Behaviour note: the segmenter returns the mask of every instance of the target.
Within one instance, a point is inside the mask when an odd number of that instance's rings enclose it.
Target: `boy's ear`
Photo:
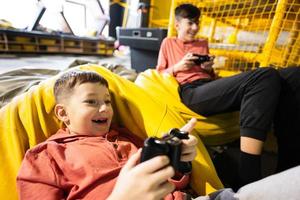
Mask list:
[[[54,109],[55,114],[60,121],[61,119],[61,121],[66,123],[69,119],[68,120],[67,110],[66,112],[65,108],[63,104],[56,104],[55,108]]]
[[[179,16],[177,17],[175,17],[174,25],[175,25],[176,30],[178,30],[179,25],[181,21],[183,18]]]
[[[179,19],[176,19],[175,17],[175,23],[174,24],[177,31],[179,24]]]

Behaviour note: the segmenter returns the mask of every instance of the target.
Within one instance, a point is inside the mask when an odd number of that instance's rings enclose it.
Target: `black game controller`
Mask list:
[[[177,171],[181,173],[186,174],[190,173],[192,168],[191,162],[182,162],[180,161],[181,153],[182,139],[188,139],[188,132],[182,131],[176,128],[172,128],[169,132],[170,133],[161,138],[153,137],[147,138],[144,142],[144,146],[142,150],[141,161],[142,162],[159,155],[166,155],[169,157],[170,161],[170,165]]]
[[[193,60],[196,66],[197,65],[201,65],[203,63],[211,60],[211,57],[207,55],[193,54],[193,56],[199,57],[195,60]]]

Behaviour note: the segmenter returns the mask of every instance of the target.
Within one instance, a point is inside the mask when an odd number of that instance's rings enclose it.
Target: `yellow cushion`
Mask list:
[[[15,180],[21,162],[26,150],[43,141],[51,135],[62,125],[56,118],[53,112],[55,102],[53,94],[53,85],[57,76],[45,80],[25,93],[16,97],[9,103],[0,110],[0,150],[1,154],[0,159],[1,166],[0,167],[0,199],[17,199],[16,186]],[[113,101],[115,113],[114,121],[126,127],[134,133],[143,138],[150,136],[160,136],[166,131],[174,127],[180,127],[184,125],[186,119],[181,116],[178,112],[171,109],[164,101],[158,100],[151,95],[146,91],[133,83],[119,76],[114,74],[105,68],[97,65],[83,65],[76,68],[83,70],[91,70],[100,74],[108,80]],[[206,149],[200,139],[197,148],[198,155],[193,163],[192,180],[192,187],[200,194],[207,194],[223,187],[217,175]],[[193,133],[194,134],[199,138],[197,134]]]
[[[145,90],[157,101],[162,101],[166,103],[170,109],[178,114],[185,122],[193,117],[197,118],[198,122],[195,129],[197,133],[202,139],[206,145],[218,145],[225,144],[234,140],[239,137],[239,122],[238,124],[239,113],[237,112],[222,114],[206,117],[200,115],[194,112],[187,107],[181,102],[180,97],[178,93],[178,84],[175,78],[167,73],[160,73],[153,69],[149,69],[139,74],[135,82],[135,84],[139,86]]]

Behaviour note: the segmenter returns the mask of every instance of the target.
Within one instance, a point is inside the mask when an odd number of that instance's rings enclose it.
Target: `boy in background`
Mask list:
[[[181,4],[175,10],[175,27],[177,31],[177,37],[165,38],[161,45],[156,69],[160,72],[165,72],[174,76],[179,84],[180,88],[179,94],[183,103],[189,108],[200,115],[207,116],[223,113],[236,111],[240,111],[240,154],[238,174],[238,187],[260,179],[262,178],[261,173],[261,157],[263,146],[267,133],[270,129],[272,124],[280,93],[281,86],[279,73],[274,68],[261,68],[251,71],[244,72],[237,75],[225,78],[217,78],[212,67],[214,57],[209,54],[208,41],[204,39],[195,39],[199,29],[200,10],[197,7],[190,4]],[[199,55],[211,57],[201,64],[197,62]]]

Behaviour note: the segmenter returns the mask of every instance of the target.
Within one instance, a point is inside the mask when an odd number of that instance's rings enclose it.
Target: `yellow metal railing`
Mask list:
[[[170,18],[169,14],[171,10],[171,4],[172,0],[151,0],[150,3],[151,1],[149,16],[149,27],[152,27],[167,28],[169,23],[169,18]]]

